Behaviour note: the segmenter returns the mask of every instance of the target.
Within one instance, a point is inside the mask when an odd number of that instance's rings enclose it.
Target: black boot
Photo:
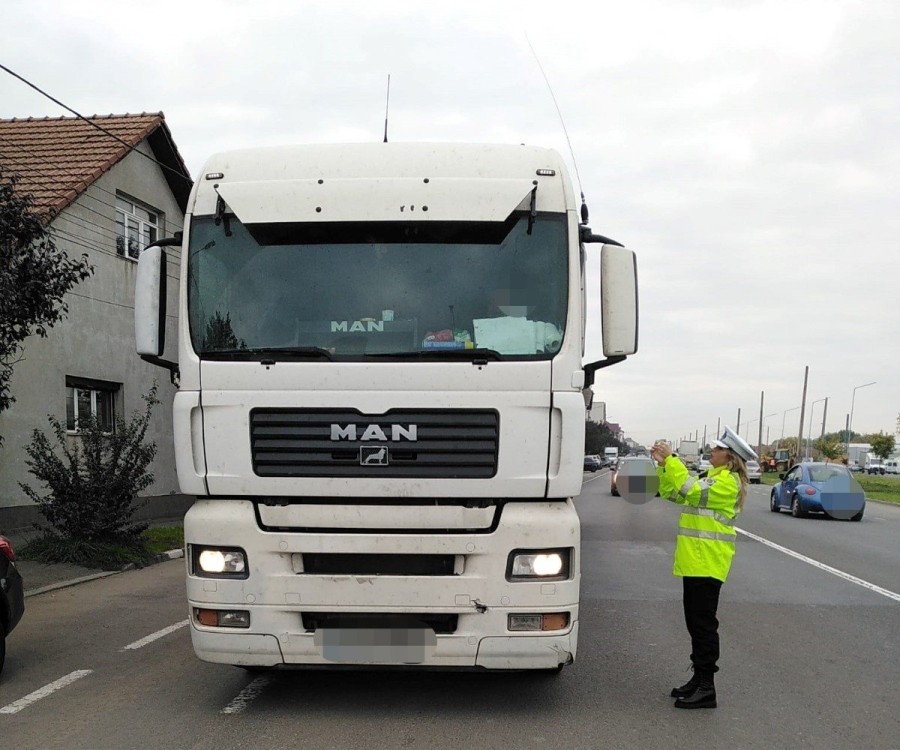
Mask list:
[[[671,697],[678,698],[684,698],[693,694],[699,685],[700,680],[699,676],[695,672],[687,683],[683,684],[682,686],[673,688],[670,693]]]
[[[716,694],[713,676],[711,673],[703,674],[695,674],[698,681],[696,689],[689,695],[685,697],[681,697],[676,700],[674,706],[677,708],[687,709],[706,708],[715,708],[717,705]]]

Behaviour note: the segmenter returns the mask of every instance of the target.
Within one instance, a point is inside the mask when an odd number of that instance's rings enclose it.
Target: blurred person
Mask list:
[[[656,443],[650,454],[657,463],[660,482],[660,497],[685,506],[680,518],[674,561],[673,574],[682,578],[684,616],[692,647],[691,659],[693,675],[687,683],[671,690],[671,696],[676,698],[675,708],[716,708],[717,702],[714,678],[720,653],[717,613],[720,590],[728,575],[735,550],[734,520],[743,508],[748,486],[746,461],[758,458],[751,447],[727,426],[721,438],[713,441],[710,462],[712,466],[704,478],[690,476],[687,468],[666,443]]]

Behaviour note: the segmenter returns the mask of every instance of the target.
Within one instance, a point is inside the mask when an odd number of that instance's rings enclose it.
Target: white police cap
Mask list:
[[[757,460],[758,456],[753,450],[750,445],[729,427],[725,426],[724,432],[720,438],[712,441],[712,445],[727,449],[733,452],[745,461],[753,460]]]

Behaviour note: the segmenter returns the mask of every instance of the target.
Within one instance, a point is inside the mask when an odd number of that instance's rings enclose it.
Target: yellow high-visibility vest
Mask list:
[[[704,479],[690,476],[687,468],[677,457],[669,456],[662,467],[657,468],[660,481],[660,496],[685,507],[680,517],[673,570],[675,576],[711,577],[724,582],[727,578],[735,551],[736,532],[734,528],[740,485],[739,477],[724,467],[713,467]]]

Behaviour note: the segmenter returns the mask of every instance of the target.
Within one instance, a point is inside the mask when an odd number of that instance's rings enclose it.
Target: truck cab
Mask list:
[[[581,489],[586,389],[598,370],[632,355],[637,347],[635,254],[590,231],[582,220],[561,158],[551,150],[519,146],[439,144],[359,144],[246,150],[215,155],[208,161],[190,197],[183,241],[177,364],[164,360],[160,320],[166,263],[162,247],[143,252],[138,273],[136,327],[139,354],[177,369],[181,384],[173,405],[177,466],[182,491],[199,497],[185,518],[188,603],[194,652],[207,661],[258,667],[390,665],[500,669],[556,669],[575,660],[579,617],[580,526],[572,499]],[[604,360],[584,365],[587,305],[603,309]],[[585,276],[585,255],[600,243],[603,287]]]

